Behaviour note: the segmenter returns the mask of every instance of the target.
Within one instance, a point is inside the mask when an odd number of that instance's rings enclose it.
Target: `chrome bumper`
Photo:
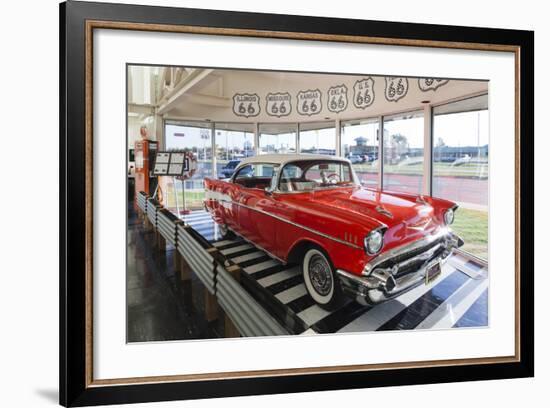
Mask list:
[[[436,263],[444,264],[451,255],[453,250],[463,245],[463,240],[455,234],[445,228],[438,232],[421,240],[399,247],[379,255],[368,263],[360,276],[355,275],[343,270],[337,270],[342,289],[362,304],[376,304],[394,297],[421,284],[426,278],[426,271]]]

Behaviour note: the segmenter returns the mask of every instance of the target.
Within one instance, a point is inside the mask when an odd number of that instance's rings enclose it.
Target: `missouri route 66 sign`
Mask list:
[[[445,79],[431,78],[422,78],[418,80],[418,84],[421,91],[425,92],[431,90],[435,90],[439,87],[449,82],[450,81]]]
[[[374,101],[375,97],[374,90],[374,81],[370,76],[368,78],[356,81],[354,85],[354,94],[353,101],[356,108],[364,109],[371,105]]]
[[[385,94],[386,99],[391,102],[396,102],[407,94],[408,90],[408,79],[403,77],[386,77],[385,80],[386,81]]]
[[[233,97],[233,111],[235,115],[245,117],[254,117],[259,115],[260,111],[260,98],[258,94],[252,94],[245,93],[241,94],[235,94]]]
[[[278,117],[288,116],[291,112],[292,107],[291,104],[291,94],[287,92],[285,93],[268,93],[266,97],[266,111],[269,116],[273,116]]]
[[[348,88],[344,85],[330,87],[328,91],[328,107],[329,111],[336,113],[342,112],[347,108],[348,104]]]

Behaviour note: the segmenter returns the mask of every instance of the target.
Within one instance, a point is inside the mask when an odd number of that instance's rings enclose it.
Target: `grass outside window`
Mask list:
[[[455,214],[455,220],[451,228],[460,236],[461,236],[465,243],[461,249],[485,260],[488,260],[488,212],[484,211],[468,209],[459,207]]]

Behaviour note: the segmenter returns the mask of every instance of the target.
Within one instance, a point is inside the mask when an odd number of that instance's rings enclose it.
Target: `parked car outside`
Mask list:
[[[230,178],[233,174],[236,168],[242,160],[230,160],[225,166],[221,168],[219,176],[221,178]]]
[[[348,158],[352,164],[355,164],[362,163],[366,160],[361,156],[359,155],[349,154]]]

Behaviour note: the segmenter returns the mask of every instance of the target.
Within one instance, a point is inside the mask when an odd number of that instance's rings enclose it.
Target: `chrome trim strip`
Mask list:
[[[345,245],[356,249],[363,250],[362,247],[354,244],[326,234],[310,228],[293,222],[278,216],[274,215],[262,210],[248,206],[244,204],[233,201],[233,204],[264,214],[272,217],[279,220],[295,226],[303,229],[307,231],[318,235],[323,237]]]
[[[377,212],[383,215],[385,215],[390,218],[393,218],[393,214],[388,210],[383,207],[384,206],[378,205],[375,209]]]

